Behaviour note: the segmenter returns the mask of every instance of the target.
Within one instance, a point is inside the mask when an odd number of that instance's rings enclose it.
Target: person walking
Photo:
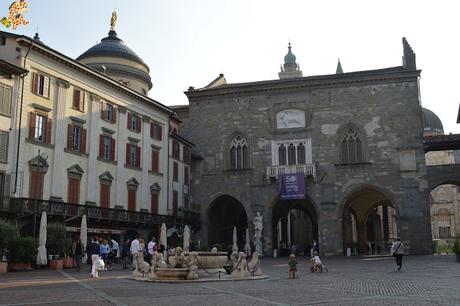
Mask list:
[[[103,260],[106,267],[108,266],[108,255],[110,251],[110,246],[109,248],[108,242],[105,238],[100,245],[100,255],[102,259]]]
[[[94,237],[91,243],[89,248],[89,252],[91,256],[92,266],[91,273],[91,277],[98,278],[98,262],[100,255],[100,247],[98,243],[98,241],[96,237]]]
[[[114,259],[115,263],[119,264],[120,252],[120,250],[119,243],[114,239],[111,240],[112,246],[112,250],[114,254]]]
[[[156,251],[157,247],[156,246],[156,238],[154,237],[153,236],[151,240],[148,244],[147,248],[148,252],[147,256],[148,260],[147,262],[150,264],[153,257],[154,251]]]
[[[74,242],[73,247],[73,253],[76,265],[76,272],[79,272],[81,268],[83,251],[83,247],[80,239],[79,238]]]
[[[123,245],[122,254],[122,259],[123,269],[127,269],[128,267],[129,260],[130,256],[130,240],[128,239],[126,239]]]
[[[402,243],[400,238],[398,237],[391,247],[391,253],[393,257],[395,257],[397,268],[398,271],[400,271],[402,266],[402,260],[404,252],[404,244]]]

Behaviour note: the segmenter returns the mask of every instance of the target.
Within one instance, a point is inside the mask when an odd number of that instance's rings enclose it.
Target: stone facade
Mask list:
[[[361,196],[369,208],[382,201],[395,208],[398,233],[410,254],[427,254],[432,252],[430,217],[425,159],[422,143],[422,111],[419,98],[418,81],[420,71],[415,69],[415,55],[404,39],[404,66],[378,70],[237,84],[225,84],[209,88],[197,89],[191,88],[186,93],[189,100],[189,112],[186,124],[191,141],[196,145],[196,153],[204,159],[195,162],[192,183],[193,203],[201,206],[202,222],[201,241],[207,241],[210,209],[218,198],[225,195],[236,199],[244,208],[248,220],[252,220],[257,212],[261,212],[264,220],[263,240],[264,252],[270,255],[276,246],[276,222],[274,214],[279,204],[279,177],[271,177],[268,172],[270,167],[279,167],[280,161],[275,151],[278,143],[298,141],[306,144],[306,165],[310,158],[313,169],[306,177],[307,198],[303,204],[317,227],[313,236],[319,238],[321,254],[344,254],[343,229],[345,207]],[[362,156],[353,162],[344,162],[342,140],[350,129],[356,132],[362,145]],[[239,137],[246,142],[247,161],[242,161],[243,168],[234,165],[231,152],[232,142]],[[294,120],[295,116],[288,117],[288,121],[284,127],[278,117],[287,110],[305,114],[305,125]]]

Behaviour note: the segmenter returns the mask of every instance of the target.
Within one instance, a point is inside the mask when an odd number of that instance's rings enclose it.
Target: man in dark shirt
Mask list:
[[[94,237],[89,247],[89,252],[91,256],[92,263],[91,276],[92,277],[98,278],[98,271],[97,266],[100,255],[100,247],[97,241],[97,239],[98,238]]]

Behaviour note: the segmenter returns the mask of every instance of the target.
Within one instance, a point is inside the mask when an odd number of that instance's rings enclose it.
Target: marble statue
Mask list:
[[[183,268],[185,263],[185,257],[183,253],[183,249],[180,247],[176,247],[175,251],[175,255],[169,257],[169,260],[171,268]]]
[[[186,279],[189,280],[194,280],[199,278],[199,276],[197,272],[198,268],[198,253],[196,252],[191,252],[189,257],[190,257],[188,265],[189,271],[187,272]]]
[[[262,271],[260,268],[260,261],[259,256],[257,252],[254,252],[251,260],[248,264],[248,269],[251,275],[254,276],[260,276],[262,275]]]
[[[254,233],[255,241],[255,250],[258,254],[260,257],[263,253],[263,250],[261,238],[262,237],[263,223],[263,218],[260,214],[260,212],[257,212],[255,217],[253,221],[255,234]]]
[[[135,268],[133,272],[133,276],[136,277],[142,277],[150,271],[150,265],[146,262],[145,262],[143,257],[143,253],[139,252],[139,253],[134,254],[133,259],[134,266]]]
[[[248,278],[250,275],[248,269],[246,257],[246,254],[243,252],[239,252],[238,259],[236,265],[235,265],[232,273],[231,274],[232,277],[237,278]]]

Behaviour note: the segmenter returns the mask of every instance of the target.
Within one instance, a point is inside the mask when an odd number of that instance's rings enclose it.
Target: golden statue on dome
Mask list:
[[[116,11],[113,11],[112,14],[110,25],[111,25],[111,29],[109,30],[114,31],[115,31],[115,28],[117,19],[117,15]]]

